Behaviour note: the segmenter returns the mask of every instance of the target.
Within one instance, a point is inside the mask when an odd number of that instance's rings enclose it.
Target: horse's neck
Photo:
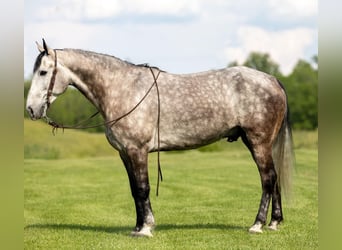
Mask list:
[[[114,75],[118,75],[125,67],[125,63],[117,58],[106,56],[84,51],[72,50],[63,50],[59,52],[58,58],[70,72],[72,84],[96,106],[100,110],[104,112],[104,107],[106,106],[105,99],[110,94],[109,87],[117,89],[117,91],[119,86],[112,86],[116,83]]]

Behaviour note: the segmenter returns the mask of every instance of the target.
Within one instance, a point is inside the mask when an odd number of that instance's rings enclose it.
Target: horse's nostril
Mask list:
[[[28,105],[27,110],[31,118],[34,118],[34,114],[33,109],[29,106]]]

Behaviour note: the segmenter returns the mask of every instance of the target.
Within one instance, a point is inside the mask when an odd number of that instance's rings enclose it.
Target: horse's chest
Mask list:
[[[123,147],[122,143],[118,140],[117,136],[113,133],[112,129],[108,128],[106,128],[106,133],[105,131],[106,137],[108,141],[113,147],[119,151],[121,151],[121,150]]]

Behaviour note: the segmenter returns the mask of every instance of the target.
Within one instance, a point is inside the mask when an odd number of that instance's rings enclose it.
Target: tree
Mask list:
[[[230,62],[228,65],[228,67],[232,67],[237,66],[239,65],[237,61],[232,61],[234,62]]]
[[[284,80],[284,84],[287,90],[289,106],[290,106],[290,117],[292,122],[295,129],[312,129],[317,128],[318,124],[318,106],[318,71],[313,68],[311,64],[303,60],[299,60],[294,68],[292,73]]]
[[[317,65],[318,65],[318,55],[314,55],[312,58],[313,62]]]
[[[271,75],[277,76],[281,74],[279,70],[279,65],[273,61],[268,53],[251,52],[246,60],[243,65],[252,68],[262,71]]]

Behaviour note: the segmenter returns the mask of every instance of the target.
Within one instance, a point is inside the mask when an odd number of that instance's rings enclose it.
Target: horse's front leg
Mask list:
[[[150,188],[148,175],[147,158],[148,154],[146,150],[135,148],[137,147],[131,147],[119,153],[122,159],[126,168],[128,174],[131,190],[131,192],[135,202],[136,212],[136,224],[135,228],[132,232],[132,236],[142,236],[153,237],[151,232],[155,224],[154,218],[149,198]]]

